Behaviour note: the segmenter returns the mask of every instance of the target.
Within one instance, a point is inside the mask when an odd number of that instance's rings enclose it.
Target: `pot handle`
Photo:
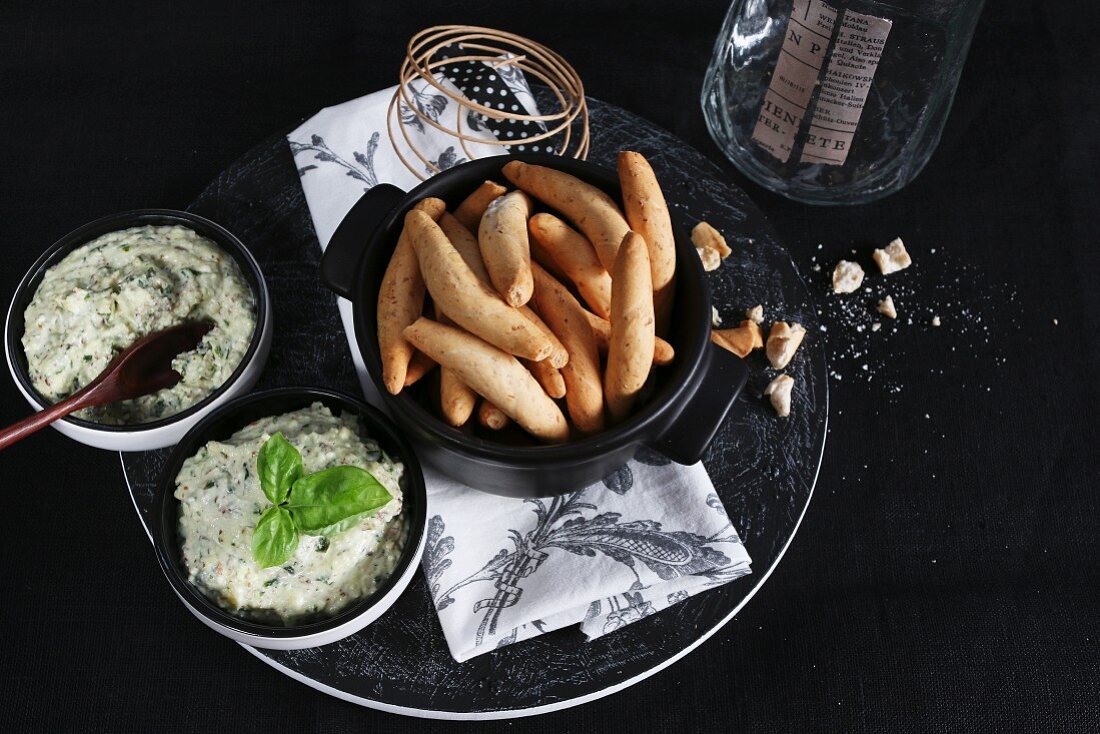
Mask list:
[[[363,251],[375,231],[384,218],[405,197],[405,192],[390,184],[378,184],[365,193],[350,209],[333,234],[322,256],[320,267],[321,280],[331,290],[343,298],[352,299],[356,275]]]
[[[700,461],[724,421],[734,402],[746,384],[749,371],[744,361],[727,350],[710,343],[706,357],[707,364],[694,394],[687,400],[679,414],[659,437],[646,445],[653,450],[680,464],[689,465]]]

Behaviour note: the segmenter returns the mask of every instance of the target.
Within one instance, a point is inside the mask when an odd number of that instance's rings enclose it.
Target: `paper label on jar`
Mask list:
[[[845,163],[892,21],[849,11],[842,12],[820,0],[795,0],[782,45],[753,133],[753,140],[782,162],[787,162],[799,140],[804,144],[799,162],[838,165]],[[811,119],[808,129],[802,131],[807,116]]]
[[[778,59],[752,137],[762,147],[784,163],[788,160],[804,119],[822,69],[837,17],[837,10],[820,0],[795,0]]]
[[[840,27],[835,43],[829,55],[829,60],[804,143],[800,162],[841,165],[846,161],[892,22],[888,20],[846,10],[841,16]]]

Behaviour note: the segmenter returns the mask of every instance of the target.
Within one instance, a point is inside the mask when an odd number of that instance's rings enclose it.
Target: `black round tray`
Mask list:
[[[679,225],[686,229],[705,219],[724,233],[734,253],[709,278],[715,303],[729,327],[739,323],[746,308],[763,303],[766,321],[783,318],[804,324],[809,334],[787,372],[797,380],[790,419],[778,419],[761,393],[772,375],[760,350],[748,358],[753,376],[703,462],[753,561],[751,575],[703,593],[589,643],[576,628],[560,630],[459,663],[450,658],[422,573],[384,617],[354,636],[322,648],[285,652],[245,648],[293,678],[340,698],[387,711],[437,718],[508,718],[564,708],[605,696],[648,677],[684,656],[728,622],[768,577],[788,546],[809,503],[824,448],[828,408],[826,358],[813,301],[789,257],[762,214],[739,188],[723,180],[719,169],[686,143],[636,116],[597,100],[589,100],[592,132],[590,160],[613,167],[619,149],[642,151],[654,166]],[[310,384],[359,394],[360,388],[333,295],[321,285],[318,274],[320,251],[286,140],[281,133],[260,144],[228,168],[194,201],[190,209],[223,225],[242,240],[259,261],[271,290],[275,330],[270,360],[258,388]],[[142,521],[148,525],[157,481],[168,450],[121,456],[126,478]]]

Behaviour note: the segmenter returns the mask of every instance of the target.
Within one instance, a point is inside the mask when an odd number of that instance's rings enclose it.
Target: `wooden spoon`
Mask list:
[[[77,410],[126,400],[153,393],[177,384],[182,376],[170,366],[177,354],[195,349],[213,324],[207,321],[189,322],[145,336],[117,355],[92,382],[66,399],[0,431],[0,450]]]

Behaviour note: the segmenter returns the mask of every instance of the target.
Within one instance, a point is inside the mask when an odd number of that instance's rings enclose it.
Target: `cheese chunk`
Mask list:
[[[800,324],[794,323],[790,324],[781,321],[773,324],[766,343],[766,353],[771,366],[777,370],[785,368],[791,360],[805,337],[806,330]]]
[[[879,301],[877,307],[877,311],[891,319],[895,319],[897,316],[897,312],[891,296],[887,295],[883,300]]]
[[[790,414],[792,392],[794,385],[794,379],[788,375],[784,374],[778,376],[768,384],[763,393],[769,397],[772,406],[779,417],[788,417]]]
[[[912,260],[900,238],[895,238],[885,249],[874,249],[873,258],[882,273],[886,275],[905,269],[912,264]]]
[[[857,263],[845,260],[841,260],[835,268],[832,277],[832,284],[834,293],[840,294],[854,292],[861,286],[864,278],[864,272],[861,266]]]

